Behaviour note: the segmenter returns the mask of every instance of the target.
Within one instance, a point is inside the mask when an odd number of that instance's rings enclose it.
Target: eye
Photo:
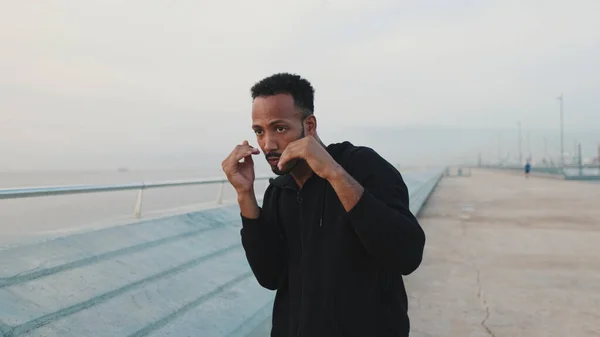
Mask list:
[[[254,130],[256,135],[261,135],[263,131],[259,129],[255,129],[257,130]]]
[[[287,128],[283,126],[277,126],[276,129],[277,132],[283,132],[287,130]]]

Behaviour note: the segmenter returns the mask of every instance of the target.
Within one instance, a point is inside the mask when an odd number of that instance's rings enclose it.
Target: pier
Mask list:
[[[463,169],[460,174],[444,175],[445,169],[403,173],[410,195],[412,212],[417,214],[427,236],[423,263],[414,273],[406,277],[412,336],[494,336],[591,336],[600,334],[600,228],[600,185],[592,182],[559,180],[535,175],[527,179],[522,174],[488,169]],[[140,218],[125,224],[72,232],[46,240],[15,245],[0,250],[0,336],[142,336],[265,337],[269,335],[274,292],[261,288],[252,275],[241,247],[239,231],[241,225],[237,205],[222,199],[221,192],[217,203],[209,207],[158,217]],[[3,195],[6,200],[16,192],[5,190]],[[134,189],[140,186],[129,186],[111,189]],[[108,187],[86,186],[95,191]]]

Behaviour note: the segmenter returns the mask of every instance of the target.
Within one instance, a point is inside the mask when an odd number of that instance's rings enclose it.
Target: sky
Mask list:
[[[215,162],[244,139],[252,140],[249,88],[259,79],[277,72],[293,72],[307,78],[315,88],[315,114],[323,141],[356,140],[391,147],[388,151],[407,161],[418,160],[409,154],[420,153],[419,158],[437,158],[439,162],[475,154],[485,142],[487,151],[495,152],[501,131],[513,138],[519,120],[525,129],[539,130],[555,136],[559,125],[559,95],[564,94],[565,127],[570,138],[577,138],[580,131],[589,134],[600,127],[600,0],[495,1],[439,0],[406,1],[396,0],[284,0],[160,1],[154,0],[18,1],[0,0],[0,169],[18,169],[68,167],[91,167],[183,165],[204,160]],[[455,153],[447,148],[448,138],[436,137],[439,128],[456,138]],[[382,128],[390,135],[412,130],[397,140],[382,139]],[[599,138],[586,143],[587,152],[593,152]],[[394,142],[407,142],[401,151],[394,152]],[[430,143],[425,155],[419,144]],[[464,130],[473,133],[467,140]]]

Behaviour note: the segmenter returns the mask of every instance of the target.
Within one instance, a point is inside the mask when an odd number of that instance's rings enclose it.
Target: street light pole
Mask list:
[[[502,164],[502,159],[501,142],[501,136],[502,135],[498,134],[498,146],[497,144],[498,160],[499,164]]]
[[[522,144],[521,127],[521,123],[519,120],[518,125],[518,151],[519,165],[523,164],[522,163]]]
[[[530,136],[530,130],[528,130],[527,133],[527,159],[525,160],[531,160],[532,155],[531,153]]]
[[[563,95],[562,92],[558,99],[560,102],[560,143],[561,141],[560,148],[560,158],[561,168],[564,168],[565,164],[564,163],[564,130],[563,99]]]

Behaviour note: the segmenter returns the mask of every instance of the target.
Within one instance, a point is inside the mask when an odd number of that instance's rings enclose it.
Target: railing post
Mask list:
[[[220,205],[223,201],[223,197],[225,182],[221,182],[219,189],[219,190],[217,198],[216,203]]]
[[[135,216],[137,219],[141,218],[142,207],[143,201],[143,193],[144,189],[143,187],[139,190],[138,194],[134,212],[135,212]]]

